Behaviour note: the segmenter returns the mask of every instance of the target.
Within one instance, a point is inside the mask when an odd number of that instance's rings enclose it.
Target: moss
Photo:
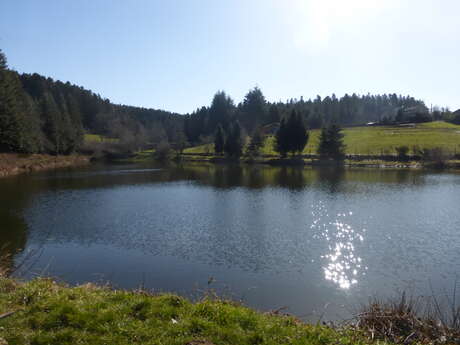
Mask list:
[[[174,295],[151,295],[146,293],[117,290],[89,285],[74,287],[65,286],[48,279],[38,279],[25,283],[20,283],[4,278],[0,278],[0,313],[17,310],[13,315],[0,320],[0,335],[9,345],[22,344],[45,344],[49,345],[82,344],[187,344],[193,341],[204,343],[221,344],[313,344],[364,344],[368,342],[355,331],[337,330],[322,326],[304,324],[289,316],[282,316],[263,314],[237,304],[215,298],[205,298],[195,303]]]

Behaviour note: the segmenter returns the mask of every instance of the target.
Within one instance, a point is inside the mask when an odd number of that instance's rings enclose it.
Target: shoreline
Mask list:
[[[9,177],[27,173],[63,168],[72,167],[76,167],[89,164],[90,160],[90,156],[79,155],[55,156],[44,154],[29,154],[7,153],[0,153],[0,178]]]
[[[266,165],[280,167],[317,167],[350,168],[386,169],[419,170],[460,170],[460,161],[456,160],[443,162],[445,163],[441,166],[434,164],[424,164],[419,161],[409,161],[405,162],[401,161],[384,159],[346,159],[342,162],[332,161],[321,161],[312,157],[290,158],[286,158],[282,159],[275,156],[271,156],[254,158],[243,157],[239,159],[234,159],[208,154],[186,154],[188,153],[168,159],[167,161],[176,162],[223,164]],[[65,168],[78,167],[90,164],[93,160],[92,156],[79,154],[56,156],[45,154],[0,153],[0,178],[10,177],[35,172]],[[145,155],[141,152],[136,154],[133,158],[123,159],[110,159],[109,162],[138,163],[143,163],[156,160],[153,157]]]
[[[440,165],[436,163],[432,162],[423,163],[418,160],[402,161],[383,159],[346,159],[342,162],[332,161],[322,161],[311,157],[293,158],[287,158],[283,159],[275,157],[265,157],[250,159],[243,157],[239,160],[200,154],[196,155],[190,154],[182,154],[179,158],[171,159],[173,161],[219,164],[236,164],[261,165],[295,167],[330,167],[353,168],[388,169],[421,170],[460,170],[460,161],[454,160],[444,162]],[[146,161],[146,157],[141,159],[134,159],[133,162]]]

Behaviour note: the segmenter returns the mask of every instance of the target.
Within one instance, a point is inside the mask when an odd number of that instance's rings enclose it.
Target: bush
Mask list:
[[[436,147],[434,148],[425,148],[421,149],[421,153],[422,161],[423,161],[425,165],[429,165],[433,167],[440,168],[444,168],[446,165],[446,161],[451,158],[451,156],[444,148],[440,147]]]
[[[169,159],[171,154],[171,147],[168,142],[164,141],[158,144],[154,152],[154,157],[156,160],[163,161]]]
[[[398,157],[399,160],[406,161],[408,160],[408,156],[409,148],[408,146],[398,146],[400,147],[396,147],[395,149],[397,153]]]

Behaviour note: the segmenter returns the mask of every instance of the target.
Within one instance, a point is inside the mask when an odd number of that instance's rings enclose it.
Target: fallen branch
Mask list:
[[[11,311],[3,314],[0,314],[0,319],[3,319],[8,317],[12,315],[18,311],[16,309],[15,311]]]

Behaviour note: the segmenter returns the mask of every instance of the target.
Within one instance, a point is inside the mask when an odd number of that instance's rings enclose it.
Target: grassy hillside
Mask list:
[[[209,298],[193,303],[183,298],[167,294],[155,296],[140,292],[116,291],[92,285],[87,285],[71,288],[59,285],[48,279],[39,279],[23,284],[5,278],[0,278],[0,314],[16,311],[10,316],[0,319],[0,344],[64,345],[69,344],[109,344],[113,345],[140,344],[202,345],[289,344],[321,345],[336,344],[369,344],[357,331],[345,330],[338,331],[324,326],[304,324],[292,317],[260,313],[231,302]]]
[[[347,154],[369,154],[373,155],[390,154],[396,154],[395,147],[402,146],[407,146],[410,148],[417,146],[424,148],[442,147],[451,152],[456,153],[460,153],[460,125],[456,125],[445,122],[439,121],[435,122],[418,124],[413,127],[383,126],[373,127],[353,127],[344,129],[346,149]],[[318,145],[320,130],[312,130],[310,133],[310,139],[304,151],[305,155],[315,153]],[[213,153],[213,144],[208,144],[185,149],[186,153]],[[264,154],[276,154],[273,148],[274,141],[274,137],[268,137],[261,151]]]
[[[118,139],[114,138],[109,138],[101,135],[95,134],[85,134],[84,137],[84,141],[87,142],[118,142]]]

